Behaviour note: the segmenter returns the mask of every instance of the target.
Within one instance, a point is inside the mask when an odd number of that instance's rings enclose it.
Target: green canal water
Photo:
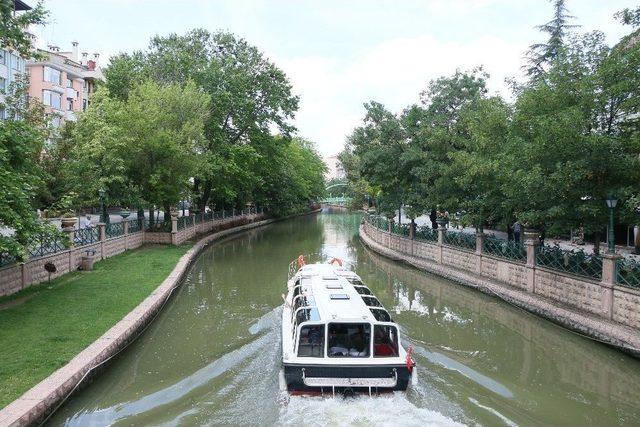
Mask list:
[[[562,425],[589,426],[640,425],[640,361],[574,334],[491,297],[382,258],[362,246],[357,236],[359,215],[327,212],[275,224],[227,239],[205,250],[192,266],[183,285],[149,329],[86,388],[70,399],[47,423],[51,425],[90,426],[117,425],[417,425]],[[319,252],[349,260],[402,327],[405,343],[414,346],[420,384],[407,393],[350,399],[288,396],[279,391],[279,316],[288,263],[300,254]]]

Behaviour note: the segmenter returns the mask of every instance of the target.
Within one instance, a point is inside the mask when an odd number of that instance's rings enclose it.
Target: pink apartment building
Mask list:
[[[40,101],[45,106],[45,110],[53,125],[57,127],[68,120],[75,121],[77,113],[86,109],[89,105],[91,96],[94,91],[97,80],[102,80],[103,76],[97,64],[98,54],[94,54],[94,60],[87,60],[87,53],[82,53],[82,59],[78,59],[78,43],[74,42],[72,52],[60,52],[58,47],[49,45],[49,50],[39,50],[46,58],[40,61],[28,61],[27,68],[29,75],[29,97]]]

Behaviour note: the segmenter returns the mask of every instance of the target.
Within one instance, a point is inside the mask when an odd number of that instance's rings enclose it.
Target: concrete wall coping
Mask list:
[[[77,355],[68,363],[43,380],[0,411],[0,426],[22,426],[40,423],[47,415],[56,410],[62,401],[82,384],[92,371],[104,364],[134,340],[160,309],[179,285],[190,264],[205,247],[214,241],[236,233],[270,224],[286,218],[263,220],[235,227],[205,236],[183,255],[166,279],[144,300],[121,320]]]
[[[403,262],[418,269],[437,275],[496,297],[539,316],[548,319],[569,329],[619,349],[636,357],[640,358],[640,335],[637,330],[608,319],[562,305],[557,302],[543,296],[515,288],[483,276],[458,269],[423,258],[408,255],[387,247],[377,242],[365,232],[366,227],[361,224],[359,232],[360,238],[363,244],[375,252],[393,260]]]

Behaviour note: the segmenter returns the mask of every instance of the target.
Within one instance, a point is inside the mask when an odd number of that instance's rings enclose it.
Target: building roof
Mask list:
[[[22,11],[31,10],[32,8],[21,0],[14,0],[14,10],[17,11]]]

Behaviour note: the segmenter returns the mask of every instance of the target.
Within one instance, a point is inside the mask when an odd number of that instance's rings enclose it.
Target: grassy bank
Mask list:
[[[65,364],[122,318],[153,291],[169,274],[179,259],[192,245],[187,244],[180,246],[152,246],[130,251],[96,263],[92,272],[73,272],[47,283],[40,284],[14,295],[0,299],[0,408],[4,407],[40,381]]]

